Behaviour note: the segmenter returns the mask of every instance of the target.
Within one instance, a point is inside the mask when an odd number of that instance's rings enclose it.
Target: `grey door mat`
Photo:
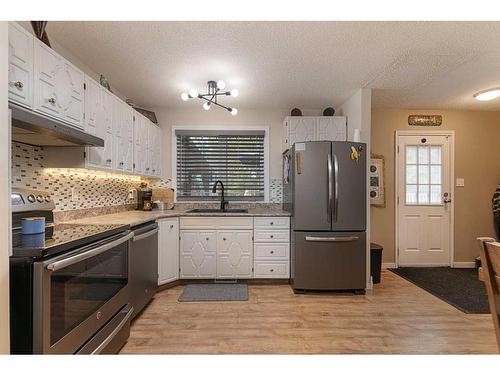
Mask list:
[[[478,279],[478,273],[477,269],[465,268],[435,267],[402,267],[389,270],[402,277],[467,314],[486,314],[490,313],[485,286],[483,282]]]
[[[248,286],[245,284],[191,284],[185,286],[182,293],[178,299],[179,302],[193,302],[216,301],[248,301]]]

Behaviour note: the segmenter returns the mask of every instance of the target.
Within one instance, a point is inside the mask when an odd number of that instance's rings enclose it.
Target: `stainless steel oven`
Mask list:
[[[126,308],[129,301],[129,243],[134,233],[127,231],[52,258],[35,262],[33,267],[33,353],[77,353],[85,343],[95,341],[95,346],[85,349],[86,353],[100,353],[114,336],[118,335],[121,327],[129,323],[134,308]],[[98,335],[103,336],[98,340],[94,339]],[[108,332],[105,336],[102,332]]]

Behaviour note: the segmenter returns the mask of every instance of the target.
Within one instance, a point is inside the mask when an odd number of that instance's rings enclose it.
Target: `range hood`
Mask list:
[[[74,127],[59,121],[16,105],[9,102],[9,107],[11,110],[12,136],[12,140],[23,143],[36,146],[93,146],[104,147],[104,140]]]

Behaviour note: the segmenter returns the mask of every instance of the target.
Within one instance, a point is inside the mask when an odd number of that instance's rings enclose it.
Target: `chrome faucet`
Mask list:
[[[226,211],[226,205],[229,203],[224,199],[225,197],[225,192],[223,183],[219,180],[217,180],[214,184],[212,189],[212,193],[216,193],[217,189],[217,185],[220,184],[221,186],[221,205],[220,207],[221,211]]]

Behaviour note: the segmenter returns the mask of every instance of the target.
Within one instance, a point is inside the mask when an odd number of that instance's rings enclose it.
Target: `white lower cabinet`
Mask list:
[[[217,241],[217,236],[216,231],[210,230],[182,230],[180,236],[180,278],[216,278],[216,263]]]
[[[165,284],[179,279],[179,227],[178,218],[171,218],[167,219],[162,219],[158,220],[159,232],[158,240],[159,242],[158,247],[159,251],[158,256],[158,285]]]
[[[264,217],[262,218],[255,218],[254,225],[254,278],[281,278],[285,279],[290,277],[290,222],[288,217]]]
[[[217,278],[229,278],[233,279],[252,278],[253,256],[253,242],[252,237],[254,233],[250,230],[222,230],[217,232]]]

